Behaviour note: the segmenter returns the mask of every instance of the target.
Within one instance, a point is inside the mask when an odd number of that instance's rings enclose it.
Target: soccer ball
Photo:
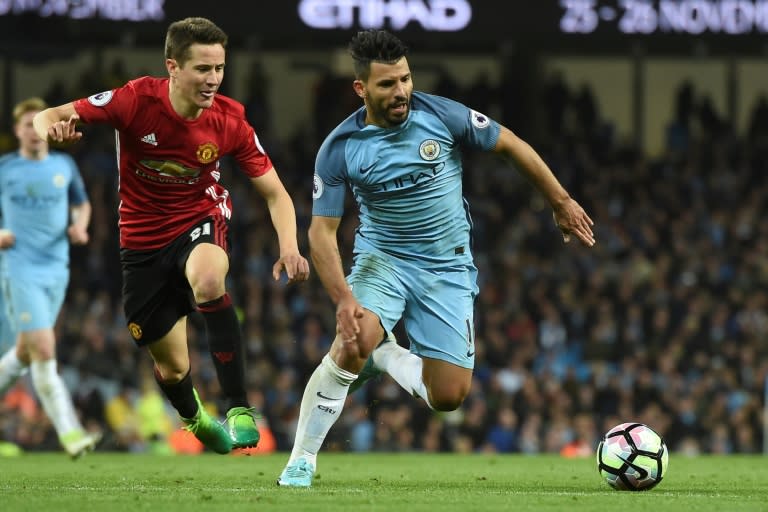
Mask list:
[[[640,423],[622,423],[609,430],[602,439],[597,449],[597,457],[598,472],[613,489],[637,491],[650,489],[658,484],[666,473],[668,465],[668,452],[664,439],[648,426]]]

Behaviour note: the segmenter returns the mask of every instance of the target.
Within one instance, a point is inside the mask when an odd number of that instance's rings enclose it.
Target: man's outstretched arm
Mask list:
[[[79,141],[82,136],[82,132],[77,131],[76,126],[79,120],[79,117],[72,102],[46,109],[36,114],[33,119],[33,125],[38,136],[43,139],[53,143],[67,144]]]

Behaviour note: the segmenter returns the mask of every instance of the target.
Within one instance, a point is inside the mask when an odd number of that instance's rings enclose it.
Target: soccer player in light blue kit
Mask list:
[[[414,91],[404,43],[386,31],[360,31],[349,44],[356,76],[352,86],[365,105],[345,120],[326,138],[317,155],[313,195],[313,217],[309,232],[312,262],[336,307],[337,334],[330,350],[310,378],[304,392],[293,450],[277,484],[285,486],[310,487],[319,449],[330,428],[339,417],[351,385],[384,371],[411,394],[424,400],[433,410],[450,411],[459,408],[470,389],[474,362],[474,335],[473,304],[478,291],[471,247],[471,220],[462,192],[461,148],[492,151],[510,159],[551,204],[556,225],[562,230],[565,243],[573,236],[589,247],[595,243],[591,219],[561,185],[537,153],[528,144],[490,118],[450,99]],[[360,226],[355,237],[353,270],[346,281],[336,239],[348,186],[359,207]],[[401,317],[411,343],[410,352],[397,344],[389,333]]]
[[[73,159],[67,154],[49,151],[48,144],[36,134],[32,122],[34,115],[48,107],[40,98],[31,98],[18,103],[13,112],[15,133],[19,142],[19,151],[0,157],[0,209],[3,225],[0,235],[0,276],[5,305],[3,319],[16,334],[15,346],[0,357],[0,394],[5,392],[28,367],[36,394],[50,419],[66,452],[74,459],[94,448],[101,434],[86,432],[78,418],[68,390],[58,373],[55,352],[54,326],[64,299],[69,279],[69,243],[86,244],[89,238],[87,230],[92,210],[81,176]]]

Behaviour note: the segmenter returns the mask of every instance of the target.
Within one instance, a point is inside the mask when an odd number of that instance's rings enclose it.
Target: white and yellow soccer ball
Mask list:
[[[615,489],[637,491],[650,489],[656,486],[665,476],[668,466],[668,450],[663,438],[647,425],[640,423],[630,423],[618,424],[608,431],[599,444],[596,456],[599,473],[608,484]]]

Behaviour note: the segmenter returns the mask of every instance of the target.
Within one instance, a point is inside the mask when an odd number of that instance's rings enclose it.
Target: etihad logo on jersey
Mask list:
[[[206,164],[210,163],[217,159],[219,154],[219,150],[217,146],[212,142],[206,142],[198,147],[196,154],[198,159],[201,163]]]
[[[11,193],[9,197],[10,201],[16,206],[26,209],[36,209],[52,207],[64,201],[66,196],[62,193],[51,193],[47,194],[41,192],[36,184],[30,184],[25,187],[24,193]],[[58,188],[64,188],[58,185],[54,176],[54,185]],[[50,190],[48,187],[44,187],[42,192]]]
[[[374,191],[387,191],[417,186],[422,185],[435,179],[440,172],[444,170],[445,166],[445,162],[436,162],[426,166],[425,170],[414,171],[407,174],[378,183],[374,184]]]

